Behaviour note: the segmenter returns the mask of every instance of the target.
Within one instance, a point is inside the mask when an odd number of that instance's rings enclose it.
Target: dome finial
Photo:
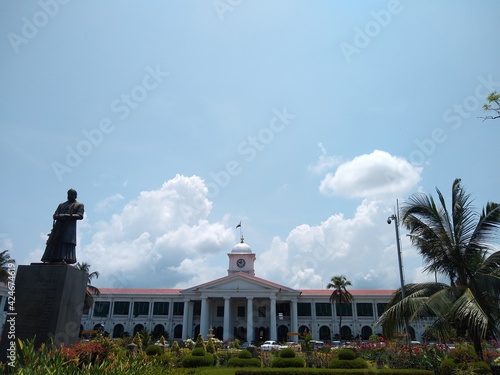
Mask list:
[[[241,235],[240,242],[240,243],[244,243],[244,239],[243,235]]]

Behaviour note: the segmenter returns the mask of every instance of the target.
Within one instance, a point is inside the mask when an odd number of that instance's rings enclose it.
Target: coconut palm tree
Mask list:
[[[425,262],[425,271],[439,274],[447,278],[449,283],[431,283],[411,284],[405,285],[405,299],[401,300],[401,289],[395,294],[377,324],[383,324],[384,334],[389,336],[398,327],[402,326],[404,318],[413,319],[423,316],[431,316],[437,318],[433,327],[442,335],[448,335],[454,330],[459,337],[467,337],[473,342],[477,354],[482,357],[481,341],[490,336],[494,337],[499,333],[495,323],[500,317],[499,299],[500,295],[500,251],[496,251],[500,238],[500,204],[488,202],[479,215],[473,210],[470,198],[461,185],[461,179],[455,179],[452,188],[451,213],[448,209],[444,198],[438,188],[439,206],[432,197],[424,194],[414,194],[403,206],[401,211],[403,224],[410,232],[409,236],[413,244],[417,247]]]
[[[325,287],[328,289],[334,289],[330,297],[331,304],[336,303],[339,314],[339,335],[342,340],[342,312],[342,304],[346,303],[350,303],[353,299],[351,293],[347,290],[347,286],[351,286],[352,285],[350,281],[345,278],[344,274],[339,276],[331,276],[331,282]]]
[[[9,252],[8,250],[3,250],[5,251],[0,252],[0,282],[7,284],[9,280],[10,273],[8,272],[10,271],[12,266],[9,267],[9,264],[15,264],[15,260],[10,257]]]
[[[98,288],[92,285],[92,281],[95,277],[96,280],[99,276],[98,271],[90,272],[90,264],[83,262],[81,263],[79,262],[74,266],[78,269],[87,272],[88,276],[87,288],[84,303],[84,310],[88,310],[92,305],[94,300],[93,295],[99,296],[100,292]]]

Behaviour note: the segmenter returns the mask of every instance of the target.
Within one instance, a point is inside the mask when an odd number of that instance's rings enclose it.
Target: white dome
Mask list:
[[[232,250],[231,253],[252,253],[250,246],[245,243],[244,244],[244,239],[242,235],[241,240],[241,242],[235,245]]]

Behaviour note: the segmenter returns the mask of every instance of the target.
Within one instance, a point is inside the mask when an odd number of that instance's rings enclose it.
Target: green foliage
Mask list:
[[[474,348],[472,345],[465,343],[459,343],[455,345],[455,349],[451,351],[450,350],[449,356],[455,360],[455,362],[472,362],[477,361],[478,358]]]
[[[285,357],[285,358],[281,357],[277,357],[272,360],[271,367],[276,368],[300,368],[305,367],[305,360],[302,358]]]
[[[343,360],[353,360],[357,357],[355,352],[354,351],[354,350],[346,348],[340,348],[337,353],[338,359]]]
[[[195,348],[201,348],[205,349],[205,343],[201,334],[202,333],[198,334],[195,344]]]
[[[206,354],[206,352],[204,348],[202,347],[195,347],[192,351],[191,355],[194,356],[205,356]]]
[[[243,350],[238,353],[238,358],[243,359],[251,359],[252,357],[252,355],[250,351],[246,350]]]
[[[207,353],[213,354],[216,353],[217,349],[214,341],[213,338],[210,338],[207,343],[206,348]]]
[[[245,358],[233,357],[235,358],[230,358],[227,362],[227,366],[230,367],[261,367],[261,362],[259,359],[255,358]]]
[[[150,356],[161,355],[163,354],[163,350],[160,346],[153,344],[152,344],[148,346],[145,351],[146,355]]]
[[[177,355],[180,355],[180,347],[177,341],[174,341],[172,345],[170,351],[171,349],[171,353],[173,353]]]
[[[214,362],[214,358],[212,354],[208,354],[201,356],[189,355],[185,356],[182,360],[182,366],[186,368],[206,367],[213,366]],[[195,349],[194,348],[193,353]]]
[[[296,356],[296,355],[295,351],[291,348],[285,348],[280,351],[279,356],[282,358],[295,358]]]
[[[474,362],[459,362],[451,358],[445,358],[441,363],[439,369],[441,375],[457,375],[482,374],[486,375],[491,373],[490,367],[487,363],[482,361]]]
[[[368,364],[365,360],[361,358],[357,358],[349,360],[345,360],[334,358],[328,364],[328,368],[333,369],[358,369],[369,368]]]
[[[143,343],[141,335],[139,332],[137,332],[134,337],[132,341],[137,347],[140,353],[141,352],[142,352],[143,347]]]

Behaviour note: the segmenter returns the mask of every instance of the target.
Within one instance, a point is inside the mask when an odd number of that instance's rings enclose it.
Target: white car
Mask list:
[[[276,341],[270,340],[269,341],[265,341],[261,346],[260,348],[264,351],[279,350],[281,349],[281,347]]]

